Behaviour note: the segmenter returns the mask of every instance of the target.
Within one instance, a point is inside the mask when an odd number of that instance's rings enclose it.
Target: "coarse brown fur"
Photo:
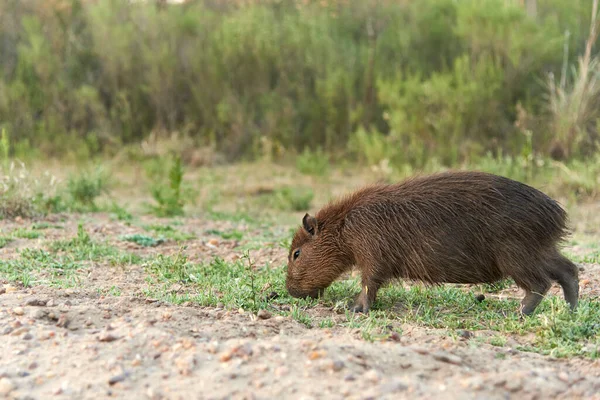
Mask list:
[[[507,178],[482,172],[446,172],[427,176],[415,177],[394,185],[378,184],[368,186],[322,208],[314,217],[306,214],[293,239],[289,254],[286,284],[289,293],[295,297],[316,297],[345,271],[356,265],[362,272],[362,290],[352,307],[355,312],[368,312],[380,287],[395,277],[422,281],[428,284],[455,283],[467,284],[490,283],[509,277],[526,292],[521,311],[526,315],[533,312],[555,280],[562,286],[565,298],[573,310],[577,307],[579,292],[578,268],[559,253],[558,246],[568,233],[566,213],[558,203],[537,189]]]

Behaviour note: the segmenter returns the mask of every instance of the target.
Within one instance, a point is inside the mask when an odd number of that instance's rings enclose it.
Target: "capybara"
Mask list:
[[[295,297],[318,297],[338,276],[356,265],[362,273],[362,290],[351,309],[355,312],[368,312],[376,298],[377,291],[382,285],[395,278],[418,280],[430,285],[445,283],[473,284],[494,282],[510,276],[526,293],[521,303],[521,313],[528,315],[534,311],[555,280],[562,286],[565,298],[573,311],[577,306],[579,294],[578,267],[559,253],[558,246],[568,233],[566,213],[557,202],[535,188],[504,177],[482,172],[452,171],[425,176],[414,177],[397,184],[376,184],[363,188],[324,207],[314,216],[306,214],[294,236],[289,253],[286,283],[288,292]]]

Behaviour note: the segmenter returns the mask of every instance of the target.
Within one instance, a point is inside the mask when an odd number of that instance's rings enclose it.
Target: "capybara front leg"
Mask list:
[[[376,295],[380,285],[375,282],[371,281],[363,281],[361,293],[357,297],[354,303],[350,308],[353,312],[358,313],[368,313],[372,305],[376,298]]]

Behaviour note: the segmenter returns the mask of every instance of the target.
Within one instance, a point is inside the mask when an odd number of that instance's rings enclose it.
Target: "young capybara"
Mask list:
[[[534,188],[508,178],[481,172],[446,172],[428,176],[414,177],[398,184],[378,184],[366,187],[324,207],[315,216],[305,215],[293,239],[288,258],[287,289],[293,297],[317,297],[341,274],[356,265],[362,273],[362,290],[351,309],[356,312],[368,312],[380,287],[391,279],[400,278],[423,281],[428,284],[455,283],[466,284],[491,283],[509,277],[527,293],[521,303],[521,311],[527,315],[533,312],[555,280],[562,286],[565,298],[573,311],[577,307],[579,292],[578,267],[559,253],[558,246],[567,234],[566,213],[556,201]]]

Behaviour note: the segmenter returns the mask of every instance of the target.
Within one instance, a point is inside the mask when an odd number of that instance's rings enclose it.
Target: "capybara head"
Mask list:
[[[302,220],[302,225],[296,232],[293,238],[288,257],[288,264],[286,286],[289,293],[293,296],[298,298],[311,297],[316,298],[334,281],[347,263],[343,252],[339,247],[335,237],[323,230],[322,224],[313,216],[306,214]]]

